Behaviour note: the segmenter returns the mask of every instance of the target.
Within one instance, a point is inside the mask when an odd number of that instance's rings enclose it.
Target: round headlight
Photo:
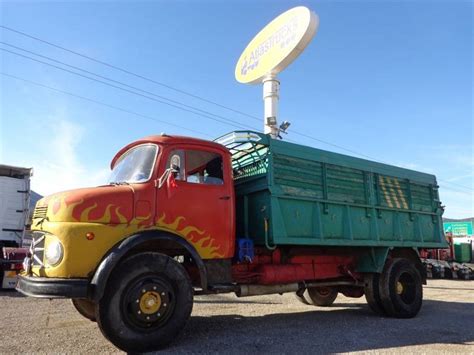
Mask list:
[[[59,240],[55,239],[49,241],[46,248],[45,253],[45,259],[48,265],[53,266],[59,264],[62,259],[63,255],[63,249],[62,245]]]

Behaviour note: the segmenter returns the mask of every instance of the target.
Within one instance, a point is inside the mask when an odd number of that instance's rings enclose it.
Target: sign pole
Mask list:
[[[304,50],[316,33],[319,26],[319,17],[307,7],[297,6],[281,14],[264,27],[250,42],[244,50],[237,62],[235,69],[235,77],[238,82],[246,84],[263,84],[264,118],[264,133],[275,139],[280,138],[280,133],[285,132],[291,123],[284,121],[282,125],[278,127],[278,108],[280,83],[276,76],[296,59]]]
[[[278,121],[277,123],[278,115],[279,91],[280,83],[277,79],[276,75],[272,74],[265,77],[262,82],[263,84],[264,115],[264,134],[270,134],[273,139],[278,138]]]

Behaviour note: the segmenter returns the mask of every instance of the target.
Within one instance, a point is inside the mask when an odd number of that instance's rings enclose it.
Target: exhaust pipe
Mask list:
[[[241,285],[237,286],[235,293],[238,297],[242,297],[262,295],[275,294],[281,294],[291,292],[297,292],[302,293],[306,288],[311,287],[324,287],[347,286],[354,286],[359,287],[363,286],[363,283],[352,281],[325,281],[321,282],[317,282],[281,284],[275,285],[257,285],[259,284]]]

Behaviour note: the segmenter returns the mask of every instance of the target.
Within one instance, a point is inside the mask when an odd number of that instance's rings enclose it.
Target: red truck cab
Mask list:
[[[112,169],[129,157],[132,161],[134,152],[145,149],[156,149],[156,158],[150,176],[133,185],[134,193],[134,217],[142,219],[141,225],[160,225],[173,231],[178,230],[186,235],[187,239],[194,245],[203,259],[220,258],[229,258],[233,256],[235,240],[235,205],[230,152],[221,145],[210,141],[186,137],[162,135],[158,136],[151,136],[129,144],[117,153],[111,164]],[[119,178],[115,183],[122,184]]]

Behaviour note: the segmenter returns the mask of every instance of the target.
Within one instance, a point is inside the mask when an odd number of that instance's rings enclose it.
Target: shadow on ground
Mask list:
[[[21,297],[27,297],[13,289],[2,289],[0,292],[0,298],[3,297],[16,297],[14,298]]]
[[[320,311],[315,308],[299,313],[274,314],[262,316],[222,315],[205,317],[193,316],[189,321],[182,336],[167,350],[171,352],[192,352],[196,343],[205,344],[204,348],[199,346],[205,352],[221,352],[224,348],[228,352],[275,352],[279,353],[300,352],[340,352],[374,350],[416,345],[433,344],[466,344],[466,352],[473,352],[474,332],[473,322],[474,318],[474,303],[461,303],[426,300],[420,313],[415,319],[404,319],[381,318],[371,313],[366,304],[337,304],[336,307],[350,307],[344,309],[336,308]],[[272,307],[263,303],[261,307]]]

